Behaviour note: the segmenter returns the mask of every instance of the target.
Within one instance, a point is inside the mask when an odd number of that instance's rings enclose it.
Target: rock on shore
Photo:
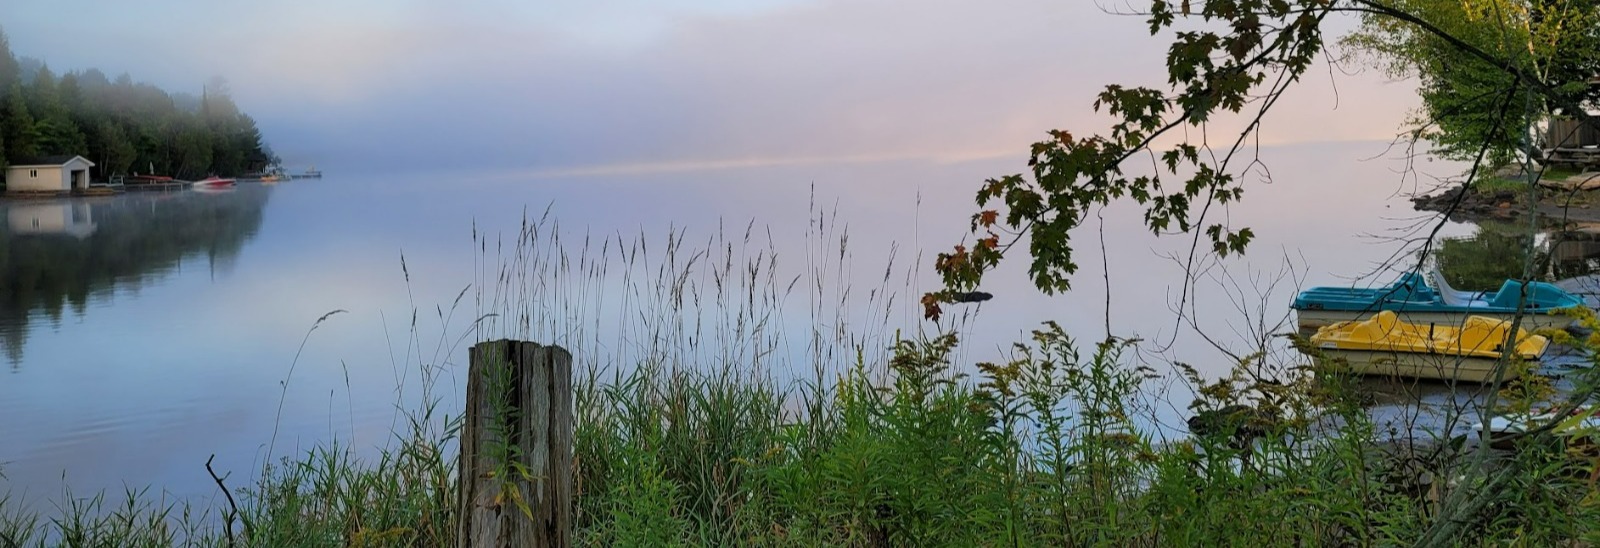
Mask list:
[[[1468,189],[1462,184],[1440,194],[1415,196],[1411,200],[1414,208],[1421,211],[1450,212],[1450,219],[1460,221],[1491,219],[1510,219],[1518,217],[1526,212],[1525,201],[1525,194],[1517,191],[1505,190],[1490,192],[1479,192]],[[1455,205],[1455,210],[1451,210],[1451,205]]]

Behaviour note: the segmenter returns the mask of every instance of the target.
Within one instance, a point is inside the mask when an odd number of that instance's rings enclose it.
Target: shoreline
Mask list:
[[[1528,212],[1526,191],[1510,190],[1487,191],[1470,189],[1460,183],[1443,192],[1411,197],[1410,201],[1416,210],[1443,213],[1450,211],[1452,205],[1459,198],[1460,202],[1448,215],[1449,220],[1459,222],[1502,221],[1524,219]],[[1534,206],[1534,210],[1548,228],[1571,230],[1600,234],[1600,203],[1590,189],[1555,190],[1547,186],[1540,189],[1538,201]]]

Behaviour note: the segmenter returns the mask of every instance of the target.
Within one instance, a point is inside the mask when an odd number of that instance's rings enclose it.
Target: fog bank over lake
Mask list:
[[[294,168],[312,164],[347,171],[386,168],[455,173],[486,168],[548,171],[713,163],[776,165],[811,160],[901,159],[931,161],[1010,157],[1055,128],[1082,135],[1106,129],[1111,118],[1091,108],[1105,85],[1165,87],[1166,41],[1149,37],[1146,22],[1119,2],[1005,0],[980,4],[950,0],[765,0],[754,2],[520,2],[477,0],[444,5],[366,0],[335,5],[306,0],[259,3],[213,3],[173,0],[115,6],[76,0],[19,0],[0,5],[0,17],[18,55],[43,58],[56,73],[97,68],[196,95],[212,76],[226,77],[241,108],[255,117],[268,141]],[[1416,104],[1412,83],[1344,64],[1316,67],[1282,99],[1261,128],[1265,144],[1388,139]],[[1215,135],[1236,134],[1245,119],[1210,119]],[[78,7],[94,12],[94,18],[61,18],[59,13]],[[1330,29],[1354,29],[1354,19],[1335,15]]]

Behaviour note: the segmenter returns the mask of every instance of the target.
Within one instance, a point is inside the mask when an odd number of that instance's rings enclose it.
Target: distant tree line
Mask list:
[[[98,179],[133,173],[151,173],[193,179],[211,174],[230,176],[264,169],[276,160],[263,141],[254,119],[238,110],[223,79],[215,78],[207,84],[198,99],[188,94],[171,94],[150,84],[136,83],[125,73],[112,80],[98,69],[55,75],[42,61],[14,57],[4,32],[0,29],[0,168],[23,158],[57,155],[81,155],[95,163],[94,176]]]

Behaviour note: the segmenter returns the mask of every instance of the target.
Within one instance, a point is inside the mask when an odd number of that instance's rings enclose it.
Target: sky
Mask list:
[[[1105,84],[1163,86],[1162,62],[1168,37],[1150,38],[1142,18],[1112,13],[1127,7],[1116,0],[510,0],[223,0],[7,0],[0,4],[0,20],[16,54],[44,59],[55,72],[98,68],[113,76],[124,72],[172,91],[198,92],[211,76],[226,77],[241,108],[255,117],[269,142],[290,166],[313,164],[420,170],[498,170],[518,177],[564,177],[903,160],[944,162],[1013,157],[1024,161],[1027,145],[1056,127],[1080,134],[1106,127],[1106,117],[1091,110],[1094,96]],[[1322,65],[1282,101],[1263,129],[1264,144],[1390,139],[1415,101],[1411,86],[1356,67]]]

